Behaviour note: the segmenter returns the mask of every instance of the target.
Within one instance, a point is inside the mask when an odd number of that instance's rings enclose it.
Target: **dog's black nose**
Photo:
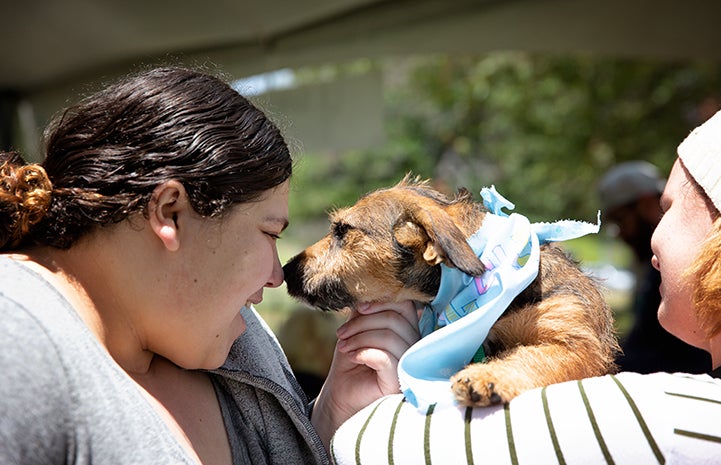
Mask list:
[[[288,293],[292,296],[300,298],[302,297],[303,282],[303,270],[302,261],[303,263],[302,253],[292,258],[283,266],[284,280],[285,280]]]
[[[321,310],[332,311],[355,305],[355,300],[341,281],[337,276],[325,276],[320,278],[316,275],[311,286],[308,281],[312,276],[308,273],[307,258],[302,252],[288,261],[283,267],[285,281],[288,294],[295,298]]]

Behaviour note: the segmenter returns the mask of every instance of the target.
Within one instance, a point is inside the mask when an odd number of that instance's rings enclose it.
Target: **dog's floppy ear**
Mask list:
[[[468,244],[464,235],[452,220],[449,214],[437,206],[421,206],[417,205],[408,210],[408,218],[398,224],[394,230],[394,235],[397,242],[406,247],[421,251],[424,259],[429,265],[436,265],[442,263],[454,267],[472,276],[479,276],[485,271],[485,267]]]
[[[431,265],[436,265],[443,260],[436,254],[434,254],[430,239],[423,228],[413,222],[404,219],[394,227],[393,235],[396,242],[403,247],[409,249],[422,252],[424,260]]]

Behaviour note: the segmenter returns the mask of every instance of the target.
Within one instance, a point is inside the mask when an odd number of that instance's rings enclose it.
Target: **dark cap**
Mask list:
[[[646,194],[662,194],[666,182],[655,165],[645,161],[628,161],[620,164],[611,169],[603,176],[598,184],[598,194],[604,211],[608,211],[632,202]]]

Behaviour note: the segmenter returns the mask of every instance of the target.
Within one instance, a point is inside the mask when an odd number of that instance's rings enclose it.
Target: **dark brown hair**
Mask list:
[[[8,250],[31,242],[66,248],[94,228],[120,222],[135,212],[144,212],[155,186],[172,179],[183,183],[195,211],[206,217],[218,216],[232,203],[256,201],[261,194],[287,180],[292,173],[292,160],[287,146],[278,128],[257,108],[221,79],[203,72],[181,68],[158,68],[126,78],[87,98],[56,117],[45,132],[46,157],[41,164],[26,165],[16,153],[0,153],[0,250]]]

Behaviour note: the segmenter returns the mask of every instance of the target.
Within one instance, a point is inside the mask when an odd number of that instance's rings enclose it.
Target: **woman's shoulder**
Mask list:
[[[23,262],[12,259],[7,256],[0,256],[0,326],[0,330],[6,332],[13,337],[4,339],[0,343],[13,345],[26,343],[41,344],[44,340],[48,343],[56,339],[77,339],[77,332],[85,330],[85,326],[67,301],[46,279]],[[56,349],[60,349],[63,345],[55,343]]]
[[[0,372],[2,376],[0,384],[0,426],[5,443],[13,447],[0,447],[0,463],[54,463],[71,453],[77,458],[109,463],[188,463],[192,461],[168,431],[166,426],[134,384],[104,349],[70,305],[48,282],[29,268],[5,257],[0,257]]]
[[[421,463],[430,460],[434,463],[601,463],[610,459],[618,463],[653,463],[674,457],[688,460],[721,455],[721,428],[715,425],[721,414],[721,384],[707,375],[621,373],[553,385],[529,391],[507,404],[486,408],[469,408],[457,406],[417,409],[401,395],[385,397],[364,409],[339,428],[333,440],[332,451],[337,463]]]
[[[95,371],[99,365],[97,356],[110,357],[99,348],[99,344],[71,306],[49,282],[22,262],[11,259],[6,256],[0,256],[0,370],[3,374],[2,392],[13,389],[16,394],[14,398],[40,401],[60,405],[64,404],[58,396],[68,396],[87,382],[88,373]],[[7,401],[7,395],[0,396]],[[73,403],[64,402],[67,406]]]
[[[2,375],[0,386],[0,428],[8,444],[17,444],[15,448],[4,448],[0,453],[0,461],[26,459],[23,444],[45,444],[33,451],[39,464],[46,458],[63,456],[65,425],[70,423],[72,399],[69,395],[68,381],[64,367],[65,361],[59,352],[57,341],[52,336],[52,322],[45,321],[44,314],[54,307],[48,300],[42,279],[23,266],[5,257],[0,257],[0,371]]]

